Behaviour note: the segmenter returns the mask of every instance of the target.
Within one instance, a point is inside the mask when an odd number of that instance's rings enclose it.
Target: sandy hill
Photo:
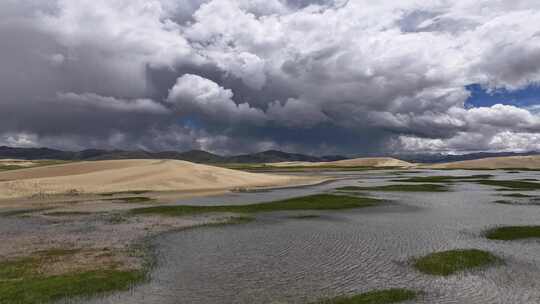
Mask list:
[[[164,191],[182,191],[223,190],[242,187],[271,186],[306,181],[302,178],[267,174],[251,173],[176,160],[109,160],[107,161],[98,161],[80,162],[10,171],[0,172],[0,198],[7,198],[24,197],[43,194],[61,194],[76,191],[84,193],[94,193],[115,192],[139,190]]]
[[[361,158],[349,159],[327,162],[290,162],[268,163],[269,166],[282,167],[304,166],[309,167],[329,166],[342,167],[409,167],[413,166],[413,164],[393,158],[385,157],[375,157],[373,158]]]
[[[533,169],[540,169],[540,155],[534,155],[530,156],[523,156],[501,157],[494,157],[472,160],[453,162],[422,166],[424,167],[436,169],[508,169],[512,168]]]

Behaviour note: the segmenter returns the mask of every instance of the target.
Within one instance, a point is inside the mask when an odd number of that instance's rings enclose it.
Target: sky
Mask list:
[[[50,147],[71,150],[91,148],[118,149],[143,149],[152,151],[201,149],[222,154],[246,153],[272,149],[314,154],[463,153],[481,151],[519,151],[540,150],[540,2],[533,0],[355,0],[2,0],[0,6],[0,145],[28,147]]]

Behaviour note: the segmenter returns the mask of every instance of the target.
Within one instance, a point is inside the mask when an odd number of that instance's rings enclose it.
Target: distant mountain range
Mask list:
[[[125,159],[173,159],[184,160],[199,163],[208,163],[212,164],[223,163],[263,163],[297,161],[316,162],[334,161],[348,159],[349,157],[339,155],[321,156],[321,157],[295,153],[291,153],[275,150],[271,150],[255,153],[230,156],[224,156],[200,150],[192,150],[184,152],[171,151],[155,152],[151,152],[140,150],[134,151],[89,149],[77,152],[60,150],[47,148],[18,148],[14,147],[0,146],[0,158],[28,159],[29,160],[49,159],[68,160],[102,160]],[[419,163],[439,163],[478,159],[492,157],[515,156],[540,155],[540,151],[532,151],[523,153],[511,152],[501,152],[497,153],[483,152],[459,155],[437,154],[408,154],[390,155],[393,157],[405,161]]]
[[[459,161],[471,160],[494,157],[522,156],[536,155],[540,155],[540,151],[531,151],[527,152],[483,152],[464,154],[460,155],[440,154],[403,154],[392,156],[405,161],[417,163],[443,163]]]
[[[340,160],[347,159],[347,157],[336,155],[319,157],[294,153],[290,153],[274,150],[270,150],[256,153],[231,156],[223,156],[200,150],[192,150],[184,152],[169,151],[157,152],[151,152],[140,150],[134,151],[89,149],[76,152],[59,150],[47,148],[18,148],[14,147],[0,146],[0,158],[28,159],[29,160],[51,159],[64,160],[103,160],[126,159],[176,159],[199,163],[265,163],[276,162],[299,161],[319,162]]]

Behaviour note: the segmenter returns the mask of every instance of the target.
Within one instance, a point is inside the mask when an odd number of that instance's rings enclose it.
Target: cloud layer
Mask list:
[[[74,149],[94,147],[137,148],[156,150],[201,148],[223,153],[245,152],[269,148],[277,148],[318,154],[331,153],[374,153],[408,151],[434,151],[521,150],[540,149],[540,115],[532,109],[506,105],[472,108],[464,106],[468,96],[467,85],[478,84],[489,90],[516,90],[540,84],[540,4],[531,0],[500,1],[444,0],[421,1],[265,0],[59,0],[53,1],[7,0],[0,4],[0,75],[0,143],[29,146],[42,145]]]

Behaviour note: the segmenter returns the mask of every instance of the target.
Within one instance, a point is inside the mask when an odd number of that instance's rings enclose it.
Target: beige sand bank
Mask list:
[[[79,193],[86,194],[142,190],[155,191],[202,191],[225,190],[239,188],[279,186],[308,182],[306,178],[280,175],[252,173],[199,164],[176,160],[110,160],[102,161],[80,162],[0,172],[0,199],[4,199],[45,195],[53,195],[71,193]]]
[[[424,168],[443,169],[508,169],[512,168],[533,169],[540,169],[540,156],[513,156],[511,157],[496,157],[473,160],[453,162],[431,165],[423,165]]]
[[[383,157],[374,157],[370,158],[359,158],[328,162],[290,162],[268,163],[267,166],[284,167],[294,167],[298,166],[315,167],[325,166],[326,167],[330,166],[341,167],[412,167],[413,164],[393,158]]]

